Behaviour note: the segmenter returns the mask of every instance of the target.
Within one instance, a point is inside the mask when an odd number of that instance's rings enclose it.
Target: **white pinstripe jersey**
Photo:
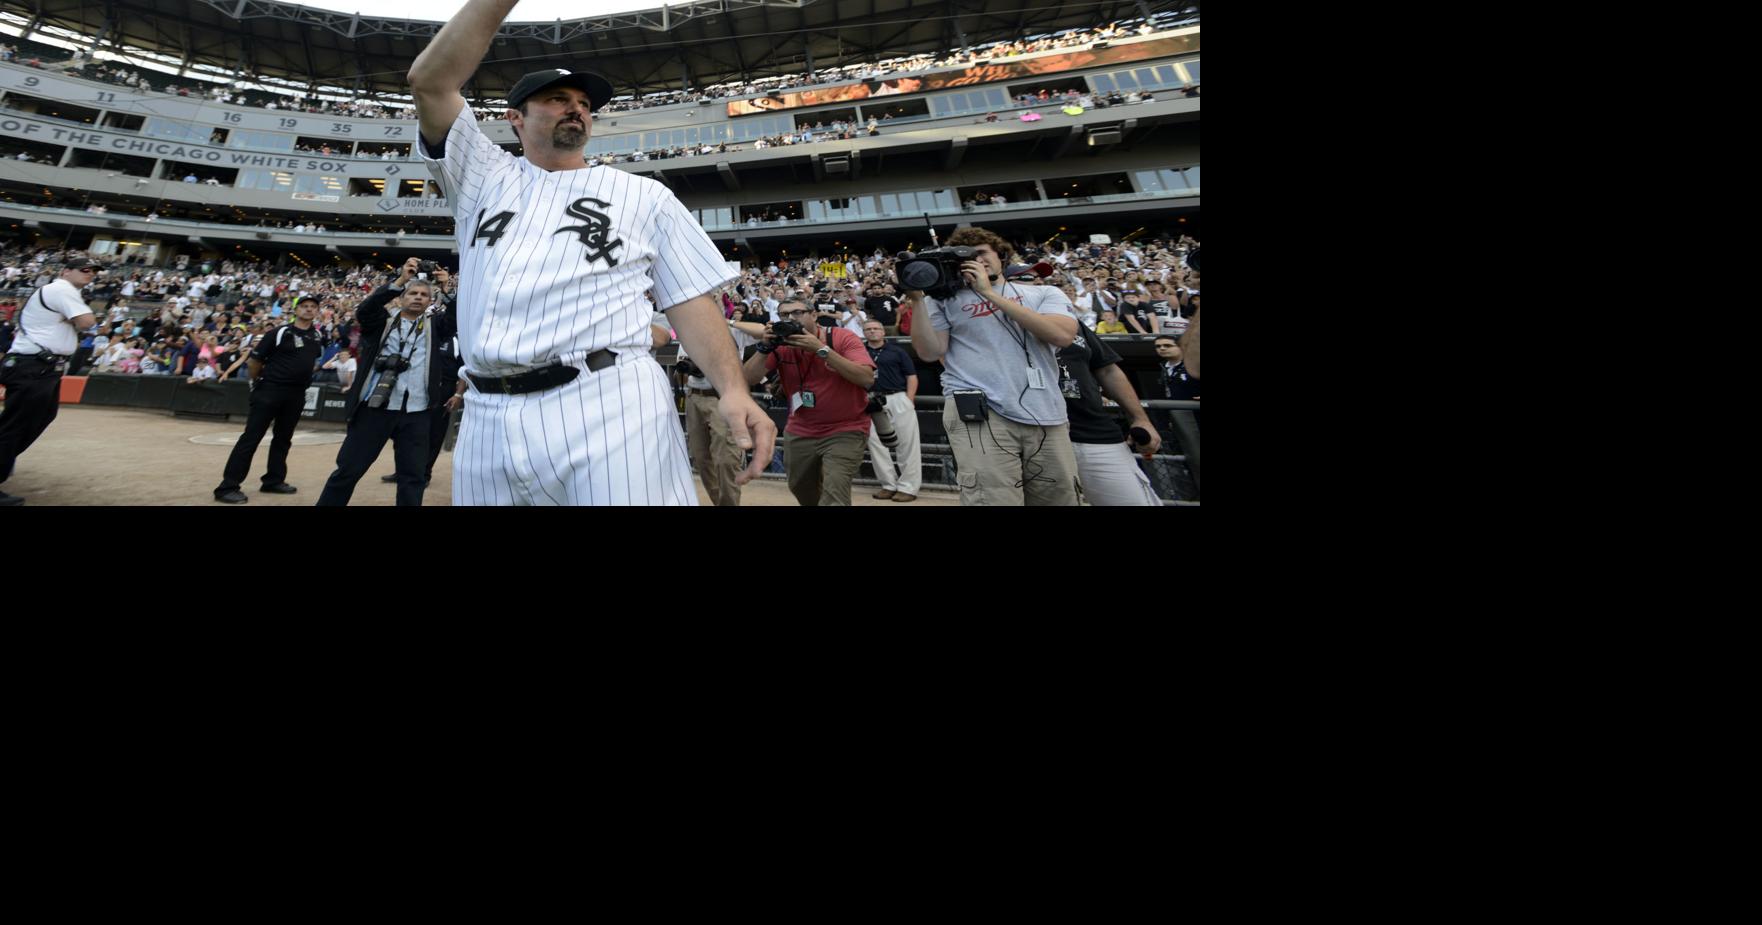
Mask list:
[[[465,105],[451,127],[440,160],[419,140],[420,152],[452,201],[460,260],[457,323],[466,372],[502,376],[564,356],[572,361],[601,348],[649,351],[651,307],[643,295],[652,288],[656,307],[669,308],[710,292],[736,278],[706,233],[665,185],[605,166],[551,172],[504,151],[483,134],[470,107]]]

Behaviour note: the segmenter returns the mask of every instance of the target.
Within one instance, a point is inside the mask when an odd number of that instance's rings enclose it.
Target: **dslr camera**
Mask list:
[[[900,252],[896,259],[896,278],[904,290],[921,290],[931,297],[939,299],[948,299],[966,285],[961,272],[961,263],[978,259],[976,250],[967,246],[936,247],[917,253],[909,251]]]
[[[780,320],[772,323],[769,338],[759,345],[757,349],[761,353],[768,354],[784,344],[789,337],[803,333],[805,329],[800,323],[790,320]]]
[[[368,400],[367,407],[375,409],[383,408],[388,401],[390,393],[395,386],[400,374],[409,368],[409,361],[404,357],[392,355],[383,355],[376,358],[373,367],[381,375]]]
[[[434,261],[423,260],[419,262],[418,271],[432,277],[436,272],[438,268],[438,264]]]
[[[700,367],[696,366],[689,358],[684,357],[680,357],[675,360],[674,369],[681,374],[687,377],[693,377],[708,378]]]

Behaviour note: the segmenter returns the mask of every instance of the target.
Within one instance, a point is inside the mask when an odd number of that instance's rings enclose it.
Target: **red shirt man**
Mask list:
[[[861,464],[869,433],[868,392],[875,380],[875,366],[860,338],[836,326],[836,319],[820,315],[800,301],[784,301],[778,308],[780,319],[803,324],[804,332],[782,340],[769,333],[760,349],[742,367],[749,384],[756,384],[771,371],[778,372],[783,393],[790,398],[791,412],[784,433],[785,466],[790,489],[803,506],[850,505],[851,484]]]

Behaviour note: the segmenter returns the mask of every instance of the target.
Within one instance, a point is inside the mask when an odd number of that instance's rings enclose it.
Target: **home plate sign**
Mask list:
[[[451,210],[448,200],[441,198],[382,198],[375,203],[379,210],[388,214],[424,215],[451,215]]]

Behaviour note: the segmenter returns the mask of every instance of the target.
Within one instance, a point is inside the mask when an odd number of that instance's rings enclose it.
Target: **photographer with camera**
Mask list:
[[[943,362],[944,421],[958,468],[963,506],[1074,505],[1078,503],[1077,471],[1054,352],[1073,343],[1079,332],[1069,301],[1058,288],[1003,280],[1004,259],[1014,253],[1010,245],[994,233],[969,226],[950,235],[947,246],[918,254],[901,254],[896,269],[909,308],[917,312],[910,334],[919,359]]]
[[[914,405],[918,383],[914,361],[903,347],[886,341],[884,324],[878,319],[871,319],[864,324],[866,350],[876,366],[876,380],[868,408],[873,426],[868,441],[869,456],[882,487],[873,497],[898,502],[915,502],[921,483],[921,463],[918,421]]]
[[[423,482],[424,489],[431,483],[434,467],[444,447],[446,438],[453,421],[452,412],[464,405],[462,397],[459,401],[430,405],[431,424],[428,455]],[[446,310],[456,322],[457,315],[453,314],[456,298],[452,277],[446,269],[424,260],[419,266],[419,279],[424,271],[423,267],[435,267],[427,277],[435,283],[432,312]],[[439,375],[455,383],[455,394],[462,395],[468,386],[459,373],[463,363],[456,335],[449,344],[436,351],[436,362],[442,367]],[[399,477],[395,472],[382,477],[381,482],[395,483]]]
[[[388,438],[393,442],[396,466],[398,506],[421,506],[437,407],[450,411],[462,404],[455,365],[447,361],[454,349],[456,329],[451,308],[429,311],[434,302],[434,285],[425,279],[413,279],[419,271],[433,276],[435,265],[413,257],[406,261],[397,280],[374,291],[355,310],[361,331],[358,375],[348,394],[348,430],[333,471],[318,500],[318,506],[347,506],[357,482],[378,458]],[[386,306],[397,299],[399,314],[390,317]]]
[[[784,435],[784,457],[789,489],[803,506],[850,506],[852,483],[860,467],[870,427],[868,390],[876,383],[876,370],[860,338],[838,327],[835,315],[819,314],[797,299],[780,304],[781,320],[765,328],[765,339],[742,368],[749,385],[757,385],[771,371],[779,372],[783,394],[790,398],[790,411]]]

